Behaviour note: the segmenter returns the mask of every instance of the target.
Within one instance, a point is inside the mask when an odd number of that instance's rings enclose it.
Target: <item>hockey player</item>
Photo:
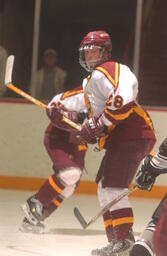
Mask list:
[[[44,144],[49,155],[53,163],[53,168],[54,172],[41,187],[37,193],[29,198],[22,206],[25,216],[22,225],[21,230],[27,232],[33,232],[38,233],[43,232],[44,226],[43,222],[53,211],[59,207],[63,200],[71,196],[74,192],[80,180],[84,166],[84,159],[87,148],[87,144],[81,144],[80,140],[78,136],[78,132],[62,121],[63,114],[64,115],[73,122],[82,123],[87,114],[86,112],[82,88],[78,88],[73,90],[62,93],[54,97],[47,107],[47,114],[51,122],[45,131]]]
[[[90,118],[83,123],[80,135],[83,141],[87,142],[92,139],[99,138],[99,149],[104,148],[106,151],[98,172],[96,180],[98,185],[98,197],[101,208],[115,198],[119,194],[128,188],[134,176],[141,161],[152,149],[156,141],[152,121],[148,115],[136,101],[138,90],[138,83],[136,77],[127,66],[111,60],[112,43],[109,34],[104,31],[93,31],[86,34],[80,45],[79,52],[79,61],[82,67],[91,74],[83,80],[83,85],[85,101],[87,109]],[[92,255],[103,256],[116,256],[127,255],[134,241],[133,233],[131,232],[133,223],[133,211],[127,196],[103,215],[106,233],[109,243],[106,247],[99,249],[92,250]]]
[[[156,256],[167,256],[167,193],[163,198],[153,214],[151,219],[146,228],[143,232],[141,236],[135,243],[129,256],[153,256],[155,252]],[[145,190],[151,190],[157,176],[164,173],[167,173],[167,138],[160,144],[159,150],[155,156],[148,155],[144,160],[140,170],[139,171],[136,176],[136,184],[140,189]]]

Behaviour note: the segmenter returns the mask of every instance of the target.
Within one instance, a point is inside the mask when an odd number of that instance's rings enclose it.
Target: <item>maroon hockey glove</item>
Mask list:
[[[46,112],[49,118],[53,124],[54,125],[59,128],[67,130],[69,130],[73,129],[72,127],[67,124],[66,124],[62,121],[63,117],[63,115],[70,120],[76,123],[78,122],[78,113],[75,111],[67,111],[67,109],[59,102],[57,103],[53,103],[49,106],[47,107]]]
[[[103,136],[104,134],[104,123],[102,118],[98,118],[94,117],[85,121],[83,125],[82,126],[80,134],[82,141],[86,143],[95,143],[97,142],[97,138]]]

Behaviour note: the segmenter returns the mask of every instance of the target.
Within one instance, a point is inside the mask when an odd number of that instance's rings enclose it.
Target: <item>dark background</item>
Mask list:
[[[83,0],[79,1],[75,0],[71,1],[61,0],[63,1],[50,1],[44,0],[42,3],[41,24],[40,43],[40,51],[50,46],[55,48],[59,54],[59,64],[67,70],[69,74],[69,78],[70,86],[74,86],[78,83],[81,83],[82,79],[85,75],[84,70],[78,65],[78,47],[83,37],[88,31],[102,29],[107,31],[111,35],[113,48],[112,58],[122,62],[125,48],[127,42],[134,25],[136,8],[136,1],[132,0],[124,1],[120,0],[114,1],[102,0],[104,1],[96,0]],[[131,9],[131,16],[127,15]],[[127,21],[122,24],[121,20]],[[40,52],[40,56],[42,56],[42,52]],[[48,41],[45,39],[48,38]]]
[[[113,47],[112,58],[122,62],[124,51],[126,44],[135,22],[136,4],[136,0],[130,0],[126,1],[122,0],[113,1],[103,0],[79,0],[63,0],[59,1],[55,0],[41,0],[41,7],[40,29],[39,42],[39,52],[38,69],[42,63],[42,54],[45,49],[49,48],[53,48],[57,51],[58,57],[58,64],[67,71],[68,76],[66,85],[67,89],[74,87],[81,83],[83,78],[86,74],[80,66],[78,62],[78,49],[80,42],[85,34],[90,30],[103,29],[107,31],[111,35]],[[28,91],[31,73],[32,52],[33,34],[34,10],[35,4],[35,0],[7,0],[3,1],[1,0],[1,9],[3,25],[1,28],[1,43],[7,50],[9,54],[14,54],[16,58],[15,61],[13,81],[26,91]],[[16,95],[8,91],[8,96],[16,96]]]
[[[90,30],[103,29],[107,31],[111,36],[113,46],[112,59],[127,64],[133,71],[133,57],[135,30],[136,8],[136,0],[90,0],[41,0],[41,7],[40,29],[39,42],[39,49],[38,69],[42,65],[42,53],[47,48],[53,48],[57,51],[58,57],[58,64],[67,71],[68,75],[67,79],[66,88],[69,89],[81,84],[83,77],[88,74],[80,67],[78,60],[78,49],[80,42],[85,34]],[[167,42],[167,21],[166,17],[167,5],[167,1],[163,0],[143,0],[143,11],[141,36],[140,63],[140,67],[138,79],[139,81],[139,102],[144,105],[163,106],[167,106],[167,79],[166,72],[167,52],[166,48]],[[0,0],[0,44],[6,48],[9,54],[14,54],[16,58],[14,69],[13,80],[16,85],[22,89],[28,92],[31,74],[33,34],[34,12],[35,0]],[[17,95],[9,91],[4,96],[17,97]]]

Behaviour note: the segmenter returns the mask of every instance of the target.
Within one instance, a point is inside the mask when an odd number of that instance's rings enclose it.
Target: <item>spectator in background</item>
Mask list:
[[[30,94],[34,97],[41,99],[50,101],[53,97],[53,96],[58,94],[64,91],[64,84],[66,77],[66,73],[63,69],[58,66],[57,65],[57,55],[55,50],[53,49],[48,49],[44,51],[43,58],[43,64],[42,68],[37,71],[35,75],[33,84],[31,84],[30,89]]]
[[[5,74],[6,63],[7,57],[7,53],[6,49],[1,46],[0,47],[0,97],[3,96],[6,90],[6,88],[4,84]]]

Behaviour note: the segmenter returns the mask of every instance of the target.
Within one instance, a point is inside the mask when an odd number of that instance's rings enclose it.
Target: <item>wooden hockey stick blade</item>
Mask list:
[[[6,65],[5,78],[5,85],[11,90],[25,98],[29,101],[42,108],[45,109],[47,108],[47,105],[33,97],[15,86],[15,85],[12,84],[12,75],[14,63],[14,59],[15,59],[14,55],[10,55],[7,59]],[[62,121],[64,122],[75,129],[79,131],[81,130],[81,126],[77,124],[66,117],[64,115]]]
[[[134,192],[137,188],[135,185],[133,188],[128,190],[129,191],[126,191],[119,195],[115,199],[110,202],[99,211],[89,222],[86,222],[86,221],[81,213],[77,207],[74,208],[74,214],[80,223],[83,228],[84,229],[85,229],[91,225],[92,224],[107,211],[114,205],[117,203],[126,196],[130,195],[133,191]]]
[[[25,98],[30,101],[42,108],[46,108],[47,106],[47,105],[36,99],[31,96],[15,86],[15,85],[12,84],[12,76],[14,64],[15,56],[13,55],[9,55],[11,56],[8,56],[6,64],[5,79],[5,85],[11,90]]]
[[[14,55],[10,55],[7,59],[6,65],[5,76],[5,85],[7,85],[7,84],[12,82],[12,75],[14,63],[14,59],[15,59]]]

